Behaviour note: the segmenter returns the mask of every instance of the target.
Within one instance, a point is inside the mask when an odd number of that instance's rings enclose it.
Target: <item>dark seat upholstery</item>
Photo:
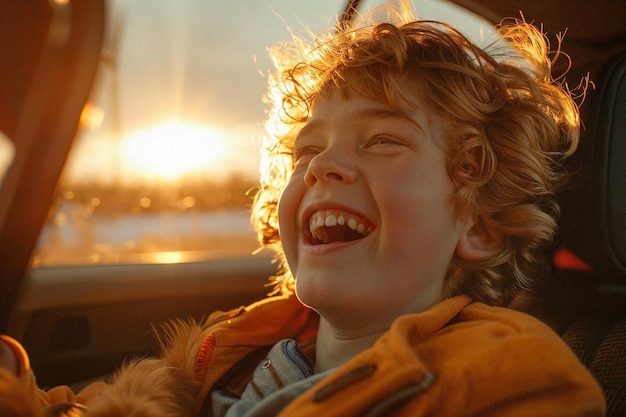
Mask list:
[[[564,333],[563,337],[574,351],[600,382],[607,400],[609,416],[626,416],[626,319],[615,317],[604,317],[600,318],[583,318],[575,320]]]
[[[581,113],[584,126],[581,146],[575,168],[579,170],[573,187],[563,195],[563,211],[561,230],[554,255],[556,285],[561,293],[560,302],[552,304],[551,318],[564,339],[600,382],[607,399],[609,416],[626,416],[626,54],[622,54],[609,61],[596,78],[594,90],[590,91]]]

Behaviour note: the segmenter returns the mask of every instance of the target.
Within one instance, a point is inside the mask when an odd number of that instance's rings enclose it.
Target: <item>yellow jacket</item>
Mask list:
[[[399,416],[600,416],[605,415],[605,400],[600,386],[562,340],[545,324],[523,313],[473,302],[469,297],[459,296],[442,302],[421,313],[403,316],[396,320],[388,332],[378,340],[374,346],[353,358],[298,398],[278,415],[291,417],[308,416],[359,416],[370,415]],[[317,314],[300,304],[294,296],[264,300],[247,308],[211,315],[205,342],[198,359],[198,377],[203,383],[201,400],[207,406],[207,395],[217,385],[230,384],[228,371],[237,364],[250,364],[238,368],[236,379],[251,371],[259,363],[245,359],[283,339],[292,338],[304,344],[314,339],[318,321]]]

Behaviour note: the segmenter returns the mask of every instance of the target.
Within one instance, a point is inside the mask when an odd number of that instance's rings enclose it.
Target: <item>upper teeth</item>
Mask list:
[[[309,230],[314,237],[318,239],[323,240],[316,232],[320,227],[325,226],[347,225],[350,229],[355,231],[364,236],[369,235],[373,230],[373,226],[366,220],[354,214],[336,210],[317,211],[310,217],[309,224]]]

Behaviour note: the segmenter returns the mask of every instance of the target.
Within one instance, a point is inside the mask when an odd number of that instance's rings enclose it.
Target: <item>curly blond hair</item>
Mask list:
[[[480,261],[467,261],[454,256],[444,286],[444,297],[464,293],[491,305],[507,305],[520,290],[532,288],[545,270],[546,263],[543,254],[555,235],[559,210],[554,191],[564,175],[563,160],[575,151],[578,141],[578,108],[564,82],[553,79],[551,68],[558,51],[551,54],[547,40],[539,30],[522,20],[503,21],[498,28],[500,40],[483,50],[448,25],[430,21],[416,21],[411,13],[402,10],[385,23],[358,23],[346,30],[322,34],[309,44],[299,39],[276,46],[271,52],[277,71],[270,77],[267,98],[270,105],[266,142],[263,150],[261,186],[254,200],[252,219],[262,245],[272,247],[282,262],[282,269],[276,280],[279,292],[293,291],[293,281],[285,262],[278,229],[277,203],[292,171],[292,152],[294,137],[306,122],[312,105],[316,98],[331,91],[350,92],[397,107],[400,101],[409,104],[419,98],[436,117],[444,134],[443,148],[447,155],[447,171],[456,189],[454,203],[459,216],[470,215],[486,226],[498,229],[504,236],[503,248],[497,255]]]

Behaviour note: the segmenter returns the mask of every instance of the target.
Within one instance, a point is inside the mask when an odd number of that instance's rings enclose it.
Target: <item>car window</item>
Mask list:
[[[5,174],[12,162],[14,158],[15,152],[15,148],[12,141],[10,141],[8,137],[7,138],[1,130],[0,133],[0,185],[2,182]]]
[[[82,114],[80,128],[57,191],[54,204],[40,237],[33,260],[33,266],[45,266],[125,262],[167,263],[221,257],[248,256],[258,248],[250,223],[248,211],[258,178],[258,155],[260,138],[263,133],[265,76],[270,66],[266,51],[267,46],[289,38],[289,30],[298,32],[303,25],[315,32],[332,25],[343,11],[346,2],[333,0],[298,2],[287,0],[250,1],[244,0],[214,1],[198,0],[116,0],[109,3],[107,36],[97,77],[90,99]],[[484,39],[492,32],[489,24],[442,0],[421,0],[417,9],[420,18],[448,21],[475,39]],[[364,1],[361,8],[375,7],[382,1]]]

